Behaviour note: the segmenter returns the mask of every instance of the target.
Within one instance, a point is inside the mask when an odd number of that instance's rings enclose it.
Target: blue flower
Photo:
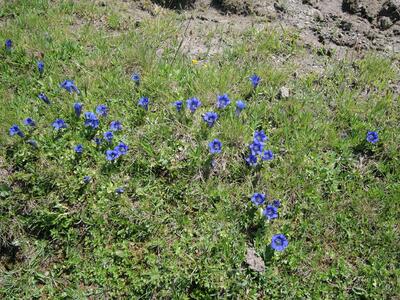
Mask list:
[[[140,75],[136,73],[133,73],[131,76],[131,80],[132,80],[137,84],[141,83],[140,82]]]
[[[9,130],[9,134],[12,136],[17,135],[21,137],[25,137],[24,136],[23,132],[20,129],[18,125],[15,124],[11,126]]]
[[[97,137],[94,139],[94,143],[95,142],[97,146],[101,145],[102,141],[102,139]]]
[[[254,141],[253,143],[249,145],[250,151],[251,149],[251,154],[253,155],[257,155],[262,153],[264,145],[261,143],[257,141]]]
[[[38,61],[37,63],[37,67],[40,74],[43,74],[44,70],[44,62],[42,61]]]
[[[111,142],[113,138],[113,132],[109,131],[108,131],[104,133],[104,138],[107,142]]]
[[[259,206],[257,205],[262,205],[265,201],[265,194],[256,193],[255,192],[251,198],[251,200],[255,205]]]
[[[182,110],[183,106],[183,101],[175,101],[173,104],[178,112],[180,112]]]
[[[256,88],[258,85],[261,79],[260,77],[255,74],[251,76],[249,77],[251,78],[249,78],[254,88]]]
[[[251,154],[246,158],[245,159],[246,161],[249,166],[256,166],[257,164],[257,156]]]
[[[138,102],[138,105],[142,107],[146,110],[148,110],[149,99],[146,97],[141,97]]]
[[[116,194],[120,194],[124,193],[124,188],[120,187],[116,189],[115,192]]]
[[[264,161],[268,161],[273,159],[274,157],[274,155],[272,151],[270,150],[265,150],[262,156],[262,160]]]
[[[63,128],[66,128],[67,126],[67,125],[63,119],[57,119],[52,123],[52,127],[53,125],[54,129],[59,130]]]
[[[91,176],[84,176],[83,181],[86,185],[87,184],[91,181]]]
[[[114,150],[116,151],[121,155],[125,155],[129,149],[129,147],[125,144],[122,142],[120,142],[115,148]]]
[[[230,104],[230,100],[227,94],[222,94],[224,95],[217,96],[217,108],[222,109],[229,105]]]
[[[11,50],[12,46],[12,40],[11,39],[7,39],[5,42],[5,46],[7,50]]]
[[[82,144],[78,144],[74,149],[77,154],[82,154],[83,152],[84,147],[83,146]]]
[[[28,139],[30,140],[27,140],[28,145],[29,144],[34,148],[38,148],[38,145],[36,141],[32,139]]]
[[[271,248],[277,251],[283,251],[288,245],[288,241],[285,235],[281,234],[277,234],[273,236],[271,242]]]
[[[114,150],[107,150],[106,153],[106,158],[108,161],[112,161],[116,160],[119,156],[120,155],[118,151]]]
[[[246,106],[246,105],[243,101],[239,100],[236,103],[236,115],[239,115],[241,112]]]
[[[273,201],[272,205],[277,208],[279,208],[281,204],[279,200],[277,199],[273,200]]]
[[[92,112],[85,112],[84,116],[85,118],[84,125],[87,127],[91,127],[95,129],[96,128],[99,126],[99,121],[96,115]]]
[[[278,218],[278,211],[277,207],[271,205],[267,205],[263,212],[264,216],[270,220],[273,219]]]
[[[207,123],[209,127],[212,127],[217,120],[218,118],[218,114],[214,112],[208,112],[203,115],[203,120]]]
[[[33,119],[28,117],[28,119],[27,117],[24,121],[24,123],[26,126],[30,126],[34,127],[36,125]]]
[[[75,91],[78,95],[80,93],[79,89],[75,85],[73,80],[67,80],[69,79],[65,80],[60,84],[60,88],[61,87],[68,91],[70,94]]]
[[[107,116],[108,112],[108,107],[106,105],[102,104],[96,107],[96,112],[98,116],[102,116],[103,117]]]
[[[211,154],[220,153],[222,148],[222,143],[217,139],[215,139],[209,143],[209,147],[210,151]]]
[[[51,104],[49,99],[44,93],[40,93],[38,96],[38,98],[45,102],[45,103],[50,105]]]
[[[83,104],[81,103],[74,103],[73,107],[75,112],[76,116],[79,118],[82,112]]]
[[[379,140],[378,133],[374,131],[368,131],[367,133],[366,140],[371,143],[374,144],[378,142]]]
[[[202,104],[200,100],[194,97],[193,98],[189,98],[186,102],[188,108],[193,114],[201,105]]]
[[[118,121],[112,121],[110,124],[110,129],[113,131],[118,131],[122,130],[122,124]]]
[[[267,141],[268,141],[268,137],[266,135],[263,130],[259,130],[261,131],[255,131],[254,136],[254,141],[259,141],[257,142],[263,143]]]

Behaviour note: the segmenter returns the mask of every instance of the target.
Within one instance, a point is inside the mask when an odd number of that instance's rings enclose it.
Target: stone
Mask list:
[[[289,97],[290,96],[290,92],[288,88],[284,86],[282,87],[281,87],[279,91],[279,95],[278,95],[280,99],[285,99]]]

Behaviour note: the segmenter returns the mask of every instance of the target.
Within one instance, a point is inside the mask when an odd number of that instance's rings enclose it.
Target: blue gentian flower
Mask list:
[[[7,49],[8,51],[11,50],[12,46],[12,40],[11,39],[7,39],[5,42],[6,51]]]
[[[53,125],[54,129],[59,130],[63,128],[66,128],[67,126],[67,125],[63,119],[57,119],[52,123],[52,127]]]
[[[106,153],[106,157],[108,161],[113,161],[117,159],[120,155],[118,151],[114,150],[107,150]]]
[[[209,143],[209,145],[210,153],[213,154],[220,153],[222,148],[222,143],[217,139],[215,139]]]
[[[94,139],[94,143],[95,142],[97,146],[101,145],[102,141],[102,139],[97,137]]]
[[[267,136],[264,132],[265,131],[261,130],[259,131],[255,131],[254,136],[254,141],[259,141],[257,142],[263,143],[267,141],[268,141],[268,137]]]
[[[267,205],[263,212],[264,216],[270,220],[273,219],[278,218],[278,211],[277,207],[271,205]]]
[[[99,121],[96,115],[92,112],[85,112],[84,116],[85,118],[84,125],[87,127],[91,127],[95,129],[96,128],[99,126]]]
[[[261,79],[260,77],[255,74],[251,76],[249,77],[251,78],[249,78],[254,88],[256,88],[258,85]]]
[[[251,200],[255,205],[259,206],[257,205],[262,205],[265,201],[265,194],[256,193],[255,192],[251,198]]]
[[[40,93],[38,96],[38,98],[45,102],[45,103],[49,105],[51,104],[49,99],[44,93]]]
[[[273,236],[271,242],[271,248],[277,251],[283,251],[288,245],[288,241],[285,235],[281,234],[277,234]]]
[[[246,158],[245,159],[246,161],[249,166],[256,166],[257,164],[257,156],[251,154]]]
[[[32,139],[28,139],[30,140],[27,140],[28,145],[29,144],[34,148],[38,148],[38,145],[36,141]]]
[[[279,208],[281,204],[279,200],[277,199],[273,200],[273,201],[272,205],[277,208]]]
[[[116,194],[120,194],[124,193],[124,188],[120,187],[116,189],[115,192]]]
[[[138,85],[140,82],[140,75],[136,73],[133,73],[131,76],[131,80],[132,80]]]
[[[76,86],[73,80],[67,80],[69,79],[65,80],[60,84],[60,88],[61,87],[68,91],[70,94],[75,91],[78,95],[80,93],[79,89]]]
[[[138,102],[138,105],[142,107],[146,110],[148,110],[149,99],[146,97],[141,97]]]
[[[108,107],[106,105],[102,104],[96,107],[96,112],[98,116],[106,117],[108,113]]]
[[[12,136],[17,135],[21,137],[24,137],[25,136],[21,130],[20,129],[18,125],[15,124],[11,126],[9,130],[9,134]]]
[[[87,184],[91,181],[91,176],[84,176],[83,181],[86,185]]]
[[[200,107],[202,103],[201,102],[198,98],[192,97],[194,98],[189,98],[186,102],[188,108],[193,114],[198,108],[199,107]]]
[[[122,124],[118,121],[112,121],[110,125],[110,129],[113,131],[118,131],[122,130]]]
[[[379,140],[378,133],[374,131],[368,131],[367,133],[366,140],[371,143],[374,144],[378,142]]]
[[[261,157],[263,161],[268,161],[273,159],[274,157],[274,155],[272,151],[270,150],[265,150],[263,153],[262,157]]]
[[[34,127],[36,125],[33,119],[28,117],[28,118],[25,119],[24,122],[25,125],[28,126]]]
[[[239,115],[241,112],[246,106],[246,105],[243,101],[239,100],[236,103],[236,115]]]
[[[104,133],[104,138],[107,142],[111,142],[113,138],[113,132],[109,131],[108,131]]]
[[[253,143],[249,145],[250,151],[251,149],[251,154],[253,155],[257,155],[262,153],[264,145],[261,143],[257,141],[253,141]]]
[[[217,108],[222,109],[226,107],[230,104],[230,100],[227,94],[222,94],[224,95],[217,96]]]
[[[76,116],[79,118],[82,112],[83,104],[81,103],[74,103],[73,107],[75,112]]]
[[[77,154],[82,154],[83,152],[84,147],[83,146],[82,144],[78,144],[74,149]]]
[[[44,62],[42,61],[38,61],[37,63],[37,67],[40,74],[43,74],[44,70]]]
[[[183,101],[175,101],[173,104],[178,112],[180,112],[182,110],[183,106]]]
[[[115,148],[114,150],[116,151],[121,155],[125,155],[129,149],[129,147],[125,144],[122,142],[120,142]]]
[[[218,118],[218,114],[214,112],[208,112],[203,115],[203,120],[207,123],[209,127],[212,127],[217,120]]]

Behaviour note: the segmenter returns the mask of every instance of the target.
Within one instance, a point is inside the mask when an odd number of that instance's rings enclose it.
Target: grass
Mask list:
[[[274,58],[306,55],[295,34],[275,31],[248,32],[232,47],[204,62],[193,64],[191,59],[178,52],[180,25],[174,13],[160,14],[137,25],[115,5],[102,6],[90,1],[12,1],[1,5],[0,41],[11,37],[14,43],[12,51],[1,50],[0,105],[1,132],[0,227],[0,296],[4,299],[107,299],[111,298],[198,299],[223,298],[253,299],[395,299],[399,294],[399,206],[400,192],[398,127],[400,120],[398,97],[392,88],[399,76],[392,60],[372,53],[354,61],[334,61],[327,57],[319,58],[326,64],[323,74],[309,72],[299,78],[292,77],[296,69],[290,59],[277,66]],[[96,148],[83,124],[73,116],[72,104],[77,101],[84,103],[84,111],[94,111],[97,105],[104,103],[110,108],[109,116],[101,120],[97,135],[102,135],[111,120],[120,120],[124,128],[114,139],[126,141],[130,148],[128,154],[114,164],[107,163],[103,148]],[[254,131],[263,128],[271,139],[266,146],[275,153],[275,159],[256,170],[249,168],[243,160]],[[201,114],[213,110],[217,94],[228,93],[232,100],[245,99],[247,107],[238,119],[232,106],[220,113],[219,121],[210,129],[203,123]],[[254,192],[266,192],[269,201],[277,197],[282,203],[277,221],[268,222],[260,215],[249,200]],[[172,101],[197,96],[204,103],[195,114],[174,112]],[[245,261],[247,247],[253,247],[264,260],[267,270],[261,274],[250,270]],[[223,152],[216,157],[216,167],[210,170],[207,143],[216,137],[223,142]],[[8,136],[8,128],[16,122],[26,134],[37,141],[39,148],[35,150],[21,138]],[[282,232],[288,237],[289,247],[282,253],[270,251],[271,236]],[[82,94],[72,96],[58,86],[66,78],[74,79]],[[70,127],[62,134],[56,134],[50,124],[61,116]],[[374,145],[364,141],[368,130],[378,130],[380,142]],[[248,77],[256,72],[263,80],[253,93]],[[150,104],[147,112],[136,105],[141,96],[149,96]],[[278,99],[279,87],[290,86],[291,95],[288,99]],[[36,121],[37,127],[30,131],[21,123],[28,115]],[[35,63],[44,55],[45,73],[40,78]],[[143,80],[137,88],[130,79],[131,72],[139,72]],[[45,92],[52,102],[50,107],[37,99],[38,92]],[[82,158],[77,158],[72,148],[81,142],[85,148]],[[85,186],[82,178],[89,174],[93,180]],[[117,187],[125,187],[122,196],[114,193]]]

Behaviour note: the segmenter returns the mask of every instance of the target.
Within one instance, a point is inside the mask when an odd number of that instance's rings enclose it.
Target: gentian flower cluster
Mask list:
[[[133,73],[131,76],[131,80],[135,82],[135,84],[139,85],[140,83],[140,75],[137,73]]]
[[[94,129],[98,128],[99,124],[99,121],[96,115],[92,112],[85,112],[84,116],[85,118],[84,124],[86,127],[90,127]]]
[[[113,138],[113,132],[109,131],[108,131],[104,133],[104,138],[107,142],[111,142]]]
[[[236,103],[236,115],[239,116],[243,109],[246,108],[246,104],[243,101],[239,100]]]
[[[81,153],[82,155],[83,151],[84,148],[82,144],[78,144],[74,149],[76,153],[80,155]]]
[[[74,109],[75,115],[79,118],[82,112],[83,104],[81,103],[74,103],[73,107]]]
[[[245,159],[248,165],[252,166],[256,166],[257,165],[258,157],[256,156],[260,155],[262,160],[264,161],[268,161],[273,159],[274,157],[273,152],[270,150],[265,150],[264,152],[264,146],[266,141],[268,141],[268,137],[267,136],[263,130],[259,130],[261,131],[255,131],[253,139],[253,141],[249,146],[250,152],[249,156]]]
[[[114,149],[106,151],[106,159],[109,161],[114,161],[120,157],[122,155],[126,155],[129,149],[129,148],[125,143],[121,142],[114,148]]]
[[[281,234],[277,234],[273,236],[271,242],[271,248],[277,251],[282,251],[286,249],[288,245],[288,241],[285,235]]]

